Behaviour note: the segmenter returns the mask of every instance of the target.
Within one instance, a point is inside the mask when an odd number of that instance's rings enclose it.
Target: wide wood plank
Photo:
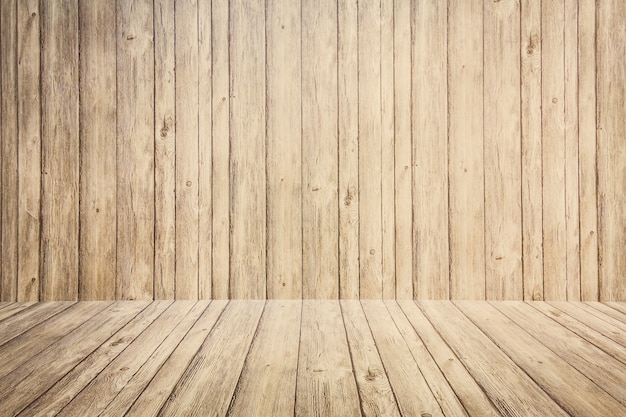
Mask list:
[[[626,303],[618,302],[607,302],[605,304],[625,314],[626,314]]]
[[[601,312],[605,315],[610,317],[623,323],[626,323],[626,313],[623,313],[609,306],[604,303],[602,303],[595,301],[585,302],[585,304],[592,307],[597,310]]]
[[[167,359],[134,402],[125,415],[141,417],[148,415],[157,415],[180,378],[202,345],[207,336],[213,329],[228,302],[223,300],[213,301],[181,341],[181,342]],[[120,396],[125,397],[124,390]],[[118,401],[114,400],[113,405]]]
[[[159,414],[163,416],[204,416],[208,415],[225,416],[232,397],[253,337],[263,310],[264,302],[260,301],[231,301],[216,326],[195,356],[179,380]],[[197,390],[200,385],[203,390]],[[212,395],[205,395],[208,391]]]
[[[13,315],[36,304],[35,302],[19,302],[11,304],[6,308],[0,311],[0,321],[12,316]]]
[[[340,304],[336,301],[320,301],[304,300],[302,308],[302,318],[296,394],[295,417],[312,416],[320,417],[327,416],[362,416],[357,387],[352,369],[351,359],[344,326],[341,317]]]
[[[391,388],[388,378],[362,307],[358,300],[342,300],[341,305],[342,315],[351,356],[352,364],[359,392],[363,416],[401,416],[397,405],[395,395]]]
[[[228,411],[228,416],[246,416],[257,415],[280,416],[293,416],[295,403],[296,381],[299,349],[302,302],[298,301],[276,300],[267,303],[238,382],[237,387]],[[280,382],[280,389],[275,385]]]
[[[433,416],[443,416],[444,412],[438,403],[422,369],[422,365],[418,366],[417,361],[413,356],[402,335],[399,331],[382,301],[363,301],[362,304],[375,341],[379,351],[382,361],[397,400],[399,409],[403,415],[417,415],[429,414]]]

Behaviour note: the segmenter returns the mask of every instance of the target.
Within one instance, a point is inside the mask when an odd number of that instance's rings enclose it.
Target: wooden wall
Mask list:
[[[1,300],[220,298],[382,298],[574,300],[626,300],[626,2],[619,0],[163,0],[0,0],[1,144]]]

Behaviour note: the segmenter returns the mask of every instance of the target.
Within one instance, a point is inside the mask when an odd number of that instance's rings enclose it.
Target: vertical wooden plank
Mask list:
[[[198,12],[198,223],[198,298],[203,299],[212,299],[211,263],[212,257],[212,115],[212,26],[211,21],[212,17],[211,0],[198,0],[197,8]]]
[[[542,2],[542,126],[543,142],[542,153],[543,175],[543,229],[544,297],[548,300],[566,300],[566,267],[567,257],[566,248],[565,185],[565,169],[564,80],[565,75],[564,60],[564,0]]]
[[[448,299],[450,295],[449,286],[449,277],[448,160],[447,57],[443,52],[447,50],[448,7],[446,0],[439,0],[431,2],[412,2],[411,36],[412,42],[412,73],[411,100],[412,106],[411,125],[413,172],[413,290],[416,298],[439,299]]]
[[[449,120],[449,165],[450,187],[449,191],[450,217],[450,299],[485,299],[485,229],[483,115],[483,1],[477,0],[466,1],[452,0],[449,2],[448,43]]]
[[[358,129],[358,33],[357,0],[339,0],[338,5],[338,45],[337,49],[338,71],[338,129],[339,153],[338,157],[339,171],[338,175],[339,187],[339,288],[340,298],[347,299],[359,299],[359,190],[358,175],[359,165],[358,154],[359,150]]]
[[[41,192],[41,156],[42,144],[41,139],[40,74],[40,20],[39,5],[37,1],[17,2],[17,99],[18,181],[18,256],[17,301],[38,301],[40,296],[40,247],[41,225],[40,220]],[[56,107],[58,102],[53,99],[50,105]],[[59,163],[63,155],[56,155]],[[58,111],[53,107],[50,111]]]
[[[229,50],[229,2],[225,0],[213,0],[212,5],[212,86],[212,109],[213,113],[212,124],[212,175],[213,183],[212,194],[213,208],[212,219],[212,297],[216,299],[224,299],[229,297],[230,288],[229,284],[230,266],[229,260],[230,224],[229,216],[230,206],[230,197],[229,158],[230,146],[229,139],[230,135],[229,118],[230,97],[229,84],[230,73]]]
[[[328,0],[318,1],[302,0],[302,129],[303,211],[302,215],[303,227],[303,297],[321,299],[338,298],[339,292],[338,275],[338,179],[337,62],[337,2]]]
[[[541,44],[541,0],[521,0],[521,106],[521,126],[522,136],[521,153],[522,175],[522,211],[523,241],[522,245],[524,293],[524,300],[543,300],[543,268],[542,171],[542,150],[541,85],[542,81],[541,72],[542,57]]]
[[[382,227],[382,141],[381,62],[381,0],[362,2],[358,3],[358,71],[359,99],[358,103],[359,137],[359,210],[360,268],[360,295],[362,299],[382,298],[383,288],[382,263]]]
[[[396,299],[395,242],[395,156],[394,139],[395,135],[394,118],[394,22],[394,0],[381,0],[380,10],[381,20],[380,46],[381,50],[381,180],[382,250],[382,277],[383,283],[382,298]]]
[[[285,2],[270,0],[266,3],[267,65],[267,204],[267,292],[268,298],[302,298],[302,239],[301,132],[301,64],[300,60],[301,20],[300,2]]]
[[[151,299],[153,295],[154,236],[154,72],[153,29],[153,2],[148,0],[130,2],[119,0],[117,4],[117,186],[117,276],[116,299]]]
[[[580,245],[581,299],[585,301],[599,301],[598,276],[598,234],[597,199],[596,128],[596,26],[595,18],[596,12],[596,3],[592,0],[580,0],[578,6],[578,121],[579,135],[578,139],[579,157]]]
[[[608,0],[598,4],[597,23],[596,55],[597,63],[598,179],[599,259],[600,301],[626,301],[626,284],[623,278],[626,274],[626,235],[625,231],[626,219],[626,193],[626,179],[624,175],[626,170],[626,125],[623,121],[626,116],[626,63],[623,58],[626,54],[626,47],[623,34],[626,29],[626,3],[619,0]]]
[[[175,69],[174,0],[155,0],[154,5],[154,45],[155,61],[154,78],[155,132],[154,166],[155,200],[155,236],[154,299],[175,299],[176,226],[176,210],[175,191],[176,187],[175,158],[176,141],[175,118]]]
[[[411,66],[412,62],[411,35],[411,2],[405,1],[394,1],[394,37],[393,41],[394,59],[394,141],[395,163],[395,252],[396,298],[412,299],[414,294],[413,285],[413,236],[412,231],[413,217],[412,184],[411,119]]]
[[[231,282],[231,298],[266,298],[266,178],[265,165],[266,151],[265,142],[266,138],[265,95],[266,91],[265,74],[265,3],[261,0],[250,2],[239,0],[230,3],[230,86],[231,90],[230,115],[230,178],[231,204],[230,211],[231,225],[230,260]]]
[[[579,122],[578,59],[578,0],[565,0],[564,7],[564,112],[565,154],[565,216],[566,238],[566,298],[570,301],[580,301],[581,297],[580,252],[579,176]]]
[[[176,125],[176,150],[175,154],[176,166],[176,264],[175,295],[177,299],[198,299],[198,168],[199,164],[198,150],[198,25],[197,4],[195,0],[175,1],[175,70],[176,86],[175,91]]]
[[[0,98],[0,112],[2,119],[0,125],[0,149],[2,161],[2,177],[0,221],[2,225],[1,242],[1,262],[0,302],[17,301],[18,267],[18,194],[18,143],[17,130],[18,126],[17,105],[17,2],[3,1],[0,4],[0,83],[2,90]]]
[[[103,0],[93,1],[80,0],[79,5],[80,67],[79,109],[80,139],[80,183],[79,300],[115,300],[116,249],[116,234],[112,232],[116,217],[116,97],[115,80],[116,74],[115,45],[115,32],[107,29],[115,27],[115,4]]]
[[[522,267],[522,240],[521,197],[521,154],[520,39],[520,13],[519,2],[515,0],[505,0],[497,2],[484,0],[484,112],[485,216],[486,298],[492,300],[521,300],[523,296]]]
[[[65,0],[57,2],[42,2],[41,36],[42,40],[41,61],[41,109],[42,177],[41,208],[41,287],[40,300],[75,300],[78,296],[79,162],[79,136],[78,31],[78,2],[74,0]]]

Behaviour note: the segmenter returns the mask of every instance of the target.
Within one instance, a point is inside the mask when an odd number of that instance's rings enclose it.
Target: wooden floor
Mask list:
[[[363,301],[210,301],[6,303],[0,304],[0,416],[154,416],[421,416],[626,416],[626,303],[463,302]]]

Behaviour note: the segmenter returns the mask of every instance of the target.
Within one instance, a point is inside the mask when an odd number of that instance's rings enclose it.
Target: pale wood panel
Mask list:
[[[300,52],[301,30],[301,11],[299,2],[286,2],[275,0],[266,3],[267,62],[266,66],[267,88],[266,92],[267,122],[267,244],[267,298],[302,298],[302,158],[301,59]]]
[[[483,0],[453,0],[449,2],[448,41],[448,56],[449,168],[449,202],[450,206],[449,221],[450,261],[450,299],[485,299],[485,176],[483,159],[484,155],[483,92]]]
[[[44,300],[73,300],[78,298],[79,228],[79,119],[78,4],[77,0],[41,2],[41,112],[41,217],[40,290],[39,299]],[[35,251],[29,251],[25,257],[33,262]],[[29,170],[38,174],[36,162]],[[37,210],[37,206],[29,208],[27,203],[25,210]],[[32,151],[25,154],[32,157]]]
[[[603,319],[587,313],[582,309],[571,303],[565,302],[550,302],[550,304],[561,312],[566,314],[574,318],[589,327],[597,330],[610,339],[626,348],[626,330],[621,331],[613,325],[604,320]]]
[[[116,15],[115,3],[108,1],[79,1],[80,52],[80,86],[79,93],[80,107],[79,111],[80,135],[80,187],[79,286],[78,291],[80,300],[115,300],[116,250],[116,234],[111,232],[116,220],[116,91],[115,87],[116,71],[116,56],[109,52],[116,49],[115,32],[107,29],[115,27]]]
[[[320,299],[339,298],[338,270],[339,221],[338,208],[338,160],[337,147],[338,143],[337,114],[337,2],[326,0],[322,1],[302,0],[302,7],[302,113],[302,169],[303,275],[303,297]]]
[[[142,0],[131,3],[119,0],[117,4],[116,28],[117,44],[117,224],[117,260],[116,299],[153,299],[154,259],[154,207],[154,82],[153,1]]]
[[[626,113],[626,62],[623,58],[626,51],[622,35],[624,31],[626,19],[626,3],[618,0],[603,1],[597,11],[596,53],[597,65],[597,137],[598,185],[599,259],[600,301],[626,301],[626,283],[623,278],[626,273],[626,235],[624,227],[626,223],[626,192],[626,180],[623,175],[626,170],[626,125],[623,121]]]
[[[527,300],[544,300],[543,255],[543,211],[542,174],[542,128],[541,105],[542,101],[541,90],[542,81],[541,4],[541,0],[522,0],[520,4],[521,8],[521,98],[521,123],[522,141],[521,145],[522,187],[521,203],[522,213],[524,293],[523,298]]]
[[[484,1],[484,134],[485,226],[486,298],[492,300],[518,300],[523,298],[522,256],[521,179],[521,147],[520,22],[520,6],[517,0]]]
[[[359,105],[358,110],[359,136],[359,223],[360,297],[364,299],[383,298],[382,245],[382,144],[381,57],[381,13],[380,0],[358,3],[358,63]]]
[[[337,40],[338,80],[338,125],[339,171],[338,175],[339,187],[339,294],[341,299],[359,299],[359,181],[358,173],[359,169],[358,94],[358,25],[357,0],[340,0],[338,4],[338,36]]]
[[[449,224],[448,131],[448,91],[447,56],[441,52],[447,50],[448,9],[446,0],[437,0],[428,2],[411,2],[411,37],[412,41],[411,88],[411,112],[413,216],[413,289],[414,297],[420,299],[450,299],[449,253]],[[429,28],[425,33],[422,28]]]
[[[230,87],[231,91],[230,112],[230,197],[231,201],[230,214],[231,223],[230,266],[231,298],[266,298],[266,292],[266,168],[265,164],[266,152],[266,134],[265,29],[265,10],[263,1],[238,1],[229,2],[230,32]]]
[[[231,95],[230,90],[229,29],[229,0],[212,0],[212,89],[213,93],[212,108],[212,144],[213,148],[212,177],[213,182],[212,195],[213,206],[212,219],[212,297],[218,299],[230,298],[230,260],[229,256],[230,234],[230,164],[230,150],[229,143],[230,137],[229,112]]]
[[[0,190],[0,228],[1,232],[0,249],[1,256],[0,275],[0,301],[17,301],[18,271],[18,208],[19,196],[18,183],[19,175],[18,168],[17,105],[17,2],[1,1],[0,6],[0,86],[2,93],[0,97],[0,153],[2,177],[2,186]]]
[[[175,117],[175,37],[174,0],[157,0],[154,4],[154,41],[155,55],[161,58],[155,61],[154,75],[155,137],[154,141],[155,225],[154,299],[175,299],[176,225],[176,162],[175,158],[176,140]]]
[[[198,257],[199,239],[198,184],[199,152],[198,120],[199,115],[198,72],[198,12],[196,0],[175,1],[174,7],[175,15],[175,105],[176,113],[175,117],[176,143],[175,159],[176,167],[176,228],[175,297],[179,299],[198,299]]]

